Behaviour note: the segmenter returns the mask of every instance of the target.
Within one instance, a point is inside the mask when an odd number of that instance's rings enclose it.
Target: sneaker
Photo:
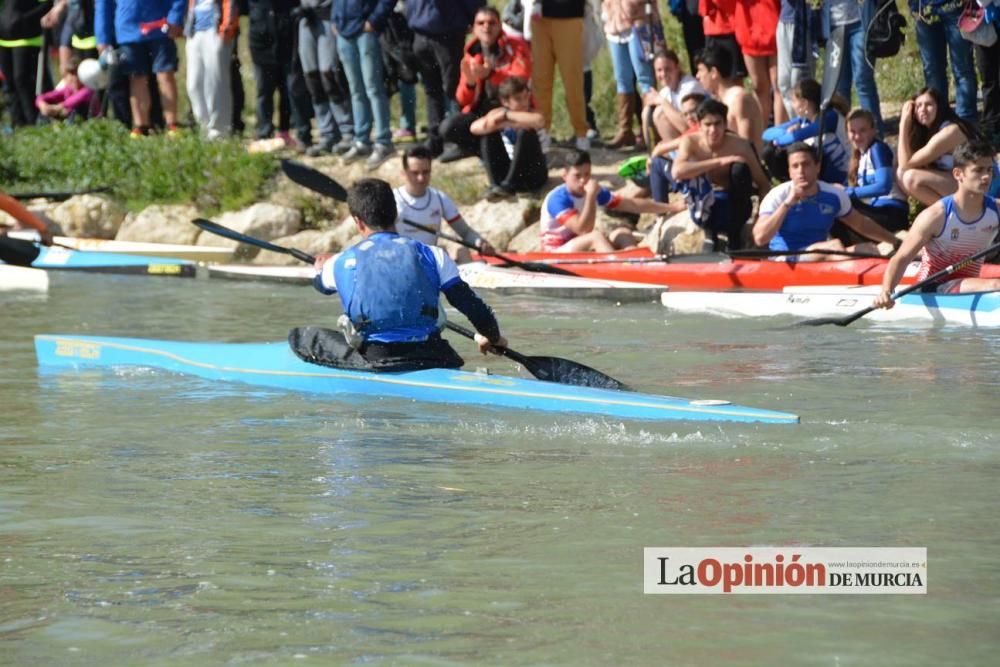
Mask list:
[[[575,141],[574,146],[577,151],[589,151],[591,148],[591,143],[589,138],[585,136],[580,137],[576,137]]]
[[[371,146],[356,142],[342,155],[342,163],[346,165],[356,161],[371,154],[372,150]]]
[[[515,193],[499,185],[494,185],[486,190],[482,198],[486,199],[489,202],[494,202],[515,200],[517,197]]]
[[[599,132],[593,128],[589,128],[586,134],[587,139],[593,141],[599,138],[600,136]]]
[[[166,132],[165,134],[167,138],[174,139],[180,137],[180,131],[177,125],[173,124],[167,126]]]
[[[332,139],[326,139],[307,148],[305,154],[310,157],[316,157],[333,154],[333,149],[336,144]]]
[[[460,160],[471,156],[455,144],[448,144],[438,158],[440,163],[446,163]]]
[[[137,139],[141,138],[145,136],[141,128],[136,127],[131,129],[130,136],[129,134],[130,139]]]
[[[366,170],[371,171],[376,169],[386,161],[396,154],[396,148],[392,145],[380,144],[376,144],[372,150],[370,155],[366,161]]]
[[[344,137],[332,147],[331,152],[335,155],[342,155],[349,151],[352,147],[354,142],[352,137]]]
[[[414,131],[408,128],[400,128],[393,132],[392,138],[394,142],[409,143],[415,141],[416,135]]]

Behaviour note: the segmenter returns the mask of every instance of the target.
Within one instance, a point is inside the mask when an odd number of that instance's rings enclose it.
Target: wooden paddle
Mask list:
[[[282,169],[289,179],[306,188],[339,201],[346,201],[347,192],[337,181],[315,169],[296,161],[284,159],[281,163]],[[522,262],[495,252],[494,256],[509,265],[517,267],[527,271],[548,273],[560,275],[578,276],[573,272],[546,264],[534,262]],[[404,223],[413,227],[434,234],[438,234],[435,229],[404,219]],[[478,247],[456,237],[444,237],[472,250],[479,251]]]
[[[543,356],[526,356],[509,348],[497,347],[499,353],[521,364],[530,373],[539,380],[579,386],[621,390],[627,390],[626,385],[611,377],[585,365],[564,358]],[[312,255],[298,249],[279,246],[269,242],[249,236],[206,219],[198,218],[191,222],[203,230],[229,239],[275,252],[290,255],[313,266],[316,258]],[[471,339],[475,338],[473,332],[457,324],[446,322],[447,328]]]
[[[897,291],[891,295],[894,302],[905,295],[921,289],[926,286],[931,284],[952,273],[968,266],[978,260],[1000,249],[1000,242],[989,247],[966,258],[948,266],[920,281]],[[876,306],[869,306],[849,315],[839,318],[818,318],[799,322],[796,326],[816,326],[828,324],[834,324],[838,326],[845,327],[864,316],[876,310]]]

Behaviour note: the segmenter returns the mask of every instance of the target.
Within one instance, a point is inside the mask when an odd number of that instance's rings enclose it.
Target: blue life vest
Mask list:
[[[432,251],[425,245],[390,232],[375,233],[341,254],[334,267],[335,278],[344,310],[357,331],[366,342],[394,343],[423,341],[438,330],[438,298],[440,287],[440,278]]]

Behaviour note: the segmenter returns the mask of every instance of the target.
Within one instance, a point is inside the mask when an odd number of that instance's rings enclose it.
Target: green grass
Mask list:
[[[18,130],[14,135],[0,139],[0,180],[5,190],[71,190],[109,185],[129,210],[137,211],[152,203],[174,204],[192,203],[205,213],[241,208],[258,200],[277,167],[271,156],[249,154],[239,141],[204,142],[193,133],[185,133],[174,139],[162,137],[130,138],[128,130],[113,120],[96,120],[77,124],[59,124]]]

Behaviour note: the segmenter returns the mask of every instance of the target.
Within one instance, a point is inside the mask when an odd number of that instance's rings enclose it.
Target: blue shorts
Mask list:
[[[120,67],[120,74],[131,76],[146,76],[153,73],[175,72],[178,67],[178,58],[176,45],[173,39],[161,38],[152,40],[121,44],[119,48],[122,56],[122,61]]]

